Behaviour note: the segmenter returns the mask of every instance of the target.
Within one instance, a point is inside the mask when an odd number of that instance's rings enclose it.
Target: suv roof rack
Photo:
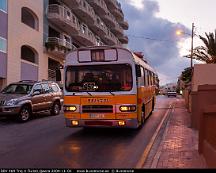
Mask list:
[[[22,81],[18,81],[21,82],[38,82],[34,80],[20,80]]]
[[[55,81],[43,79],[42,80],[41,82],[55,82]]]

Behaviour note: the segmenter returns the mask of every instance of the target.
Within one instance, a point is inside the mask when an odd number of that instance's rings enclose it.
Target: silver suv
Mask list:
[[[57,83],[49,81],[43,81],[39,82],[33,81],[21,81],[19,82],[10,84],[4,89],[0,92],[0,116],[5,116],[16,115],[21,122],[27,122],[32,114],[32,113],[44,111],[50,110],[51,115],[58,115],[60,112],[63,102],[63,96],[61,90],[58,85]]]

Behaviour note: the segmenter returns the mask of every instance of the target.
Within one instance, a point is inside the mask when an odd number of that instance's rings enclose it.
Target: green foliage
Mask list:
[[[205,46],[200,46],[196,47],[193,51],[193,59],[194,59],[208,63],[216,63],[216,31],[215,29],[215,33],[208,33],[210,34],[205,33],[205,36],[207,37],[199,36],[199,38],[203,41],[204,45]],[[189,55],[187,55],[184,57],[191,58],[191,56]]]
[[[192,76],[192,68],[190,67],[186,68],[185,68],[181,75],[181,80],[185,82],[186,84],[190,82],[191,82]]]

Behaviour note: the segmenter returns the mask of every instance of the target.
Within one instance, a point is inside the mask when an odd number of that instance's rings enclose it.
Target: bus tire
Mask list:
[[[145,106],[144,103],[142,107],[141,118],[141,125],[143,125],[145,121]]]
[[[154,97],[152,100],[152,109],[150,113],[150,115],[153,113],[154,109]]]

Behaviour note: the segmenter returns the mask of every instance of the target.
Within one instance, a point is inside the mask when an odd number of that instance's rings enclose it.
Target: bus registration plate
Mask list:
[[[98,119],[104,118],[106,116],[103,114],[89,114],[90,119],[91,118]]]

